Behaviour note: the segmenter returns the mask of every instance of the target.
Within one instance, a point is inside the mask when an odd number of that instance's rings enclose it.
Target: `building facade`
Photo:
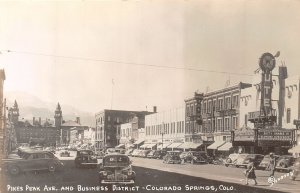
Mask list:
[[[295,120],[299,120],[299,77],[292,77],[288,78],[287,67],[285,66],[275,66],[276,61],[274,56],[269,53],[264,53],[259,60],[259,69],[257,69],[254,75],[252,86],[242,91],[240,101],[240,107],[241,117],[240,115],[241,128],[234,131],[232,137],[234,147],[238,152],[255,153],[260,153],[265,154],[270,152],[274,152],[279,155],[288,153],[288,149],[294,146],[297,138],[295,130],[296,129]]]
[[[135,111],[113,110],[109,110],[105,109],[95,115],[96,121],[96,130],[95,134],[96,138],[96,148],[103,149],[110,147],[114,147],[118,145],[119,145],[121,137],[121,125],[125,123],[129,123],[135,117],[139,117],[137,118],[141,120],[140,121],[136,123],[139,124],[143,125],[144,124],[142,120],[144,119],[145,115],[151,114],[153,112],[143,111]]]
[[[5,140],[5,128],[6,122],[5,111],[6,105],[4,100],[3,93],[4,81],[6,77],[5,78],[5,73],[4,69],[0,69],[0,104],[1,102],[0,109],[0,156],[2,156],[6,154],[6,150],[5,145],[6,147]]]
[[[153,114],[145,116],[145,138],[144,145],[141,146],[141,148],[155,148],[159,149],[166,148],[177,148],[185,142],[185,107],[180,107],[165,111],[160,112]]]

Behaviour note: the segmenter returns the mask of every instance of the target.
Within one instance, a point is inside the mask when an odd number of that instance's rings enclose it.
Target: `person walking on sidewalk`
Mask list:
[[[255,160],[251,159],[249,161],[249,165],[248,163],[247,168],[245,172],[246,180],[246,185],[248,185],[248,183],[249,179],[255,180],[254,181],[256,186],[257,184],[255,170],[254,161]]]
[[[276,165],[276,161],[275,157],[273,153],[270,153],[270,162],[268,168],[269,168],[271,172],[270,177],[274,177],[275,169]]]

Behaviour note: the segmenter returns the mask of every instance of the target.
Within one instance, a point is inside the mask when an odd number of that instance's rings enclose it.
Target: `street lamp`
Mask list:
[[[165,130],[164,121],[162,124],[162,128],[160,132],[160,133],[162,136],[162,151],[164,147],[163,144],[163,136],[165,132]]]

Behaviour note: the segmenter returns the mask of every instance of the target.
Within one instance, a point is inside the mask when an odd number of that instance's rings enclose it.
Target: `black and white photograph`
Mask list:
[[[93,193],[97,192],[124,193],[299,193],[300,187],[300,0],[294,0],[13,0],[0,0],[0,193]]]

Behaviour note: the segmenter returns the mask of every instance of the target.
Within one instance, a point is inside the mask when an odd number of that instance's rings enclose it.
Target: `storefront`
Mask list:
[[[295,129],[289,129],[274,127],[270,127],[263,129],[252,129],[246,128],[241,130],[237,130],[232,132],[232,143],[236,153],[252,153],[267,154],[273,152],[279,155],[288,154],[288,150],[295,145],[296,141]]]

